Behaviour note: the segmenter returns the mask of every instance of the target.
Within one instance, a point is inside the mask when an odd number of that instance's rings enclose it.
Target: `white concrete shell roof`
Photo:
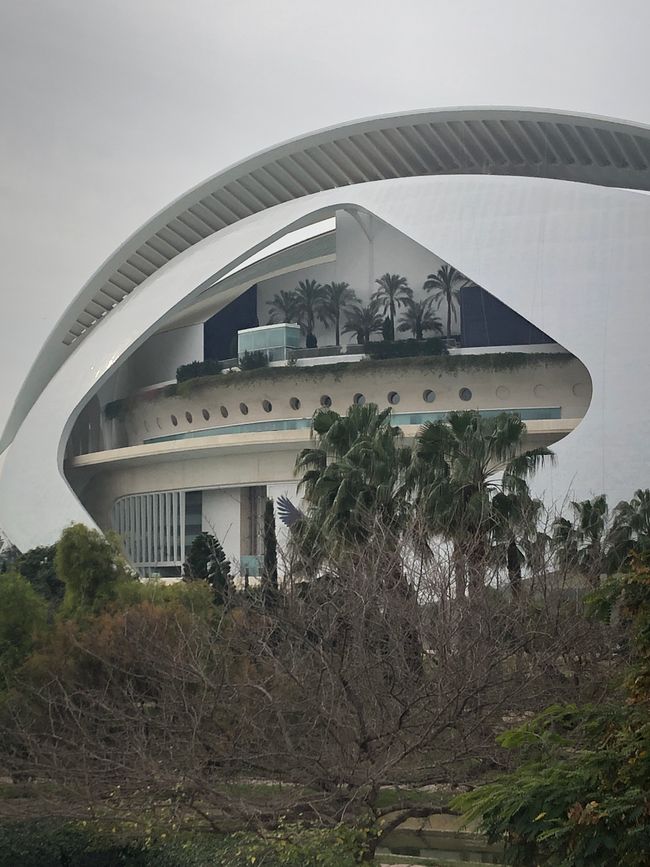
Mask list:
[[[328,190],[374,181],[417,176],[475,174],[539,177],[650,191],[650,127],[606,118],[529,108],[474,107],[444,109],[371,118],[326,129],[286,142],[249,158],[212,177],[172,203],[136,232],[95,272],[59,320],[34,363],[17,398],[0,441],[0,452],[8,445],[39,393],[81,338],[162,267],[195,244],[245,218],[282,203]]]
[[[650,190],[650,128],[615,121],[535,110],[487,108],[449,110],[373,119],[317,133],[258,155],[218,175],[172,204],[127,241],[91,278],[56,327],[34,365],[18,399],[4,442],[12,442],[0,467],[0,526],[20,548],[53,541],[70,520],[92,522],[62,474],[65,442],[79,410],[135,348],[187,303],[247,258],[288,231],[331,216],[338,207],[369,211],[455,266],[576,354],[590,370],[593,386],[592,406],[580,426],[556,447],[559,471],[545,472],[539,483],[552,498],[606,491],[615,499],[648,484],[650,403],[642,392],[648,362],[650,197],[637,191]],[[103,316],[93,299],[108,297]]]

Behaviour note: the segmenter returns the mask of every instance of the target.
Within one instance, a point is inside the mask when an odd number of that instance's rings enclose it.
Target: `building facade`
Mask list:
[[[248,160],[192,191],[136,234],[94,275],[50,337],[25,384],[4,435],[5,452],[0,473],[0,526],[21,549],[53,541],[68,522],[77,520],[120,531],[130,558],[143,573],[178,574],[187,546],[200,530],[213,530],[242,574],[258,570],[260,523],[266,496],[298,497],[293,469],[296,454],[308,441],[311,416],[322,405],[344,412],[351,404],[369,400],[390,408],[408,439],[423,421],[463,407],[484,412],[517,411],[526,422],[531,442],[553,444],[558,461],[535,480],[537,490],[549,503],[606,492],[613,501],[648,483],[647,406],[642,391],[648,351],[645,330],[650,249],[650,129],[601,119],[515,109],[458,110],[375,119],[319,133]],[[210,358],[238,367],[236,334],[267,325],[274,298],[307,281],[349,283],[363,306],[369,304],[382,274],[404,275],[418,300],[429,297],[424,283],[444,266],[453,266],[471,281],[453,303],[448,356],[378,359],[346,331],[337,347],[333,321],[316,322],[317,349],[276,353],[269,368],[227,373],[175,386],[177,367]],[[433,305],[446,333],[446,307]]]

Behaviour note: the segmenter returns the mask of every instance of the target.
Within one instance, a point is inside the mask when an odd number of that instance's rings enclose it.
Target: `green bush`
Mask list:
[[[100,610],[108,602],[115,598],[118,585],[124,581],[134,580],[130,568],[110,539],[95,531],[79,523],[69,526],[64,530],[56,548],[55,565],[57,576],[65,584],[65,591],[62,610],[66,616],[74,616]]]
[[[57,820],[15,821],[0,825],[0,867],[79,867],[147,867],[153,863],[141,843],[119,840],[115,835],[92,828],[82,823],[62,823]]]
[[[24,661],[33,649],[35,639],[45,631],[47,618],[47,605],[24,576],[14,573],[0,574],[0,673],[5,673],[14,669]]]
[[[307,829],[291,826],[261,835],[244,832],[222,837],[205,834],[176,834],[157,838],[128,836],[114,829],[101,830],[90,823],[49,820],[12,821],[0,826],[0,867],[125,867],[272,867],[353,867],[359,863],[364,841],[360,833],[342,826],[335,829]]]
[[[269,363],[267,355],[262,350],[257,350],[252,352],[246,351],[239,357],[238,367],[239,365],[240,370],[253,370],[268,367]]]
[[[180,383],[192,379],[219,374],[222,370],[222,366],[221,362],[215,359],[207,359],[203,361],[196,361],[182,365],[177,368],[176,375],[177,382]]]
[[[444,340],[439,337],[434,337],[423,340],[409,339],[395,341],[391,340],[386,340],[379,342],[372,342],[366,345],[365,350],[373,359],[396,358],[443,355],[447,352]]]
[[[210,615],[214,609],[214,592],[207,581],[177,582],[166,583],[157,578],[150,578],[145,580],[120,582],[117,587],[114,605],[116,609],[127,609],[145,603],[156,606],[169,607],[179,606],[190,611],[197,616]]]

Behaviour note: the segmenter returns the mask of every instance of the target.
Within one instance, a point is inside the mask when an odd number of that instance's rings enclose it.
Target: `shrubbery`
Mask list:
[[[423,340],[405,339],[406,340],[373,342],[366,344],[364,351],[373,358],[380,359],[440,355],[447,353],[444,341],[441,337],[434,337]]]
[[[178,367],[176,373],[176,378],[178,383],[197,378],[215,375],[221,373],[222,369],[222,365],[220,361],[215,359],[207,359],[203,361],[195,361]]]
[[[134,867],[250,867],[257,864],[266,867],[355,867],[363,850],[363,835],[346,827],[322,830],[289,826],[260,836],[250,833],[239,833],[227,836],[201,834],[185,835],[169,835],[164,838],[127,836],[112,829],[102,830],[91,823],[35,820],[0,824],[0,867]]]
[[[253,370],[268,367],[269,363],[267,355],[262,350],[257,350],[255,351],[245,351],[239,358],[238,367],[239,365],[240,370]]]
[[[506,841],[506,863],[525,867],[534,863],[558,867],[642,867],[650,863],[650,726],[648,710],[650,705],[650,569],[636,564],[629,574],[613,577],[592,599],[592,606],[608,621],[615,605],[623,619],[632,622],[633,662],[626,681],[628,699],[615,695],[611,701],[593,705],[555,704],[520,727],[501,735],[500,744],[520,752],[520,766],[514,773],[457,798],[454,806],[466,812],[467,818],[478,819],[490,842]]]
[[[24,661],[32,650],[36,637],[45,631],[47,615],[47,605],[24,576],[14,573],[0,574],[0,675],[11,671]]]

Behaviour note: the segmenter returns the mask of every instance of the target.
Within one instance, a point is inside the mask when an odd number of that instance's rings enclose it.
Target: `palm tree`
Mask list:
[[[306,336],[306,346],[310,348],[315,347],[317,343],[314,332],[316,319],[323,309],[325,301],[324,286],[314,279],[307,279],[299,282],[294,292],[296,301],[295,314]]]
[[[450,413],[446,421],[427,422],[418,432],[409,477],[410,486],[427,522],[430,531],[451,542],[458,595],[464,595],[467,582],[474,593],[484,586],[490,550],[496,541],[495,532],[500,529],[502,538],[506,515],[523,514],[532,502],[526,479],[553,455],[547,448],[539,448],[525,451],[522,445],[527,427],[516,414],[503,413],[493,418],[484,417],[475,411]],[[516,564],[511,563],[511,574],[516,574]]]
[[[424,332],[429,331],[434,331],[442,335],[442,324],[440,319],[431,312],[431,298],[421,301],[416,302],[410,298],[406,304],[406,309],[401,315],[398,327],[398,332],[411,332],[414,338],[422,341]]]
[[[333,323],[335,327],[335,345],[340,347],[340,324],[341,314],[354,303],[358,301],[357,295],[347,282],[332,282],[324,286],[325,299],[319,315],[324,324],[328,324]]]
[[[294,322],[296,315],[296,291],[282,290],[278,293],[276,293],[272,300],[267,302],[270,314],[269,324],[284,323]]]
[[[373,527],[380,526],[383,532],[394,526],[402,507],[403,477],[410,458],[410,449],[401,445],[401,431],[390,424],[391,408],[380,411],[376,404],[352,405],[344,417],[331,410],[319,410],[313,420],[314,445],[301,451],[296,459],[296,474],[301,476],[299,487],[307,504],[307,516],[330,546],[365,543]]]
[[[638,489],[630,501],[622,501],[615,507],[611,534],[613,543],[623,560],[633,550],[643,553],[650,550],[650,489]]]
[[[563,517],[557,518],[553,525],[553,542],[560,565],[568,571],[575,571],[587,579],[591,585],[597,585],[601,574],[608,571],[608,564],[610,551],[609,512],[606,496],[600,495],[590,500],[570,502],[573,513],[573,520]]]
[[[372,552],[366,564],[378,586],[382,586],[391,598],[390,611],[399,619],[405,655],[412,674],[422,672],[422,645],[413,611],[417,601],[407,577],[404,565],[402,537],[408,512],[408,490],[405,484],[406,474],[411,458],[411,449],[403,445],[401,431],[390,424],[391,408],[380,411],[376,404],[352,405],[344,417],[328,409],[317,412],[313,421],[314,445],[298,454],[295,473],[301,477],[299,485],[307,506],[306,515],[292,532],[299,548],[300,560],[311,569],[329,560],[334,568],[348,557],[358,564],[364,552]]]
[[[376,299],[372,299],[367,306],[355,305],[351,307],[348,313],[344,329],[344,333],[355,333],[359,344],[366,344],[370,342],[371,335],[375,333],[381,333],[383,324],[383,318],[379,311],[379,303]]]
[[[390,318],[392,338],[394,338],[395,330],[395,317],[397,308],[404,304],[414,296],[406,278],[397,274],[386,273],[375,281],[379,287],[376,291],[374,297],[380,304],[383,313]]]
[[[432,298],[436,301],[438,308],[444,302],[447,307],[447,337],[451,337],[451,330],[452,316],[457,322],[457,314],[454,302],[459,298],[461,287],[472,285],[468,278],[452,266],[444,264],[435,274],[429,274],[423,286],[425,290],[433,292]]]

